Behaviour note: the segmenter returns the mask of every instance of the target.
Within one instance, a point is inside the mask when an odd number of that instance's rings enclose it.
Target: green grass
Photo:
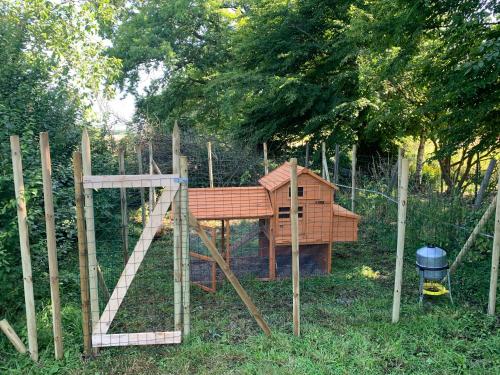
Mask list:
[[[268,322],[273,332],[271,338],[263,335],[229,284],[223,284],[213,296],[192,287],[192,334],[183,344],[174,346],[131,347],[103,349],[97,358],[83,361],[80,356],[82,341],[80,331],[80,312],[77,302],[64,303],[65,360],[57,362],[53,359],[50,312],[45,308],[39,316],[40,363],[34,364],[25,356],[16,354],[3,337],[0,342],[0,373],[25,374],[78,373],[91,374],[272,374],[347,374],[354,373],[375,374],[398,373],[442,374],[461,373],[494,374],[500,371],[500,338],[498,334],[498,322],[484,314],[484,305],[466,305],[467,296],[458,291],[456,305],[450,305],[445,297],[428,303],[422,309],[417,305],[416,285],[411,263],[407,262],[400,324],[390,324],[393,275],[392,257],[380,249],[358,245],[338,247],[333,260],[332,276],[304,279],[301,284],[301,306],[302,334],[299,338],[292,335],[291,281],[262,282],[251,280],[242,280],[245,286]],[[130,301],[125,303],[121,318],[117,316],[118,321],[131,320],[130,330],[140,330],[159,323],[150,319],[141,319],[141,314],[164,317],[162,321],[168,330],[173,320],[172,307],[158,306],[160,313],[155,315],[133,302],[136,292],[133,285],[130,291]],[[169,267],[146,268],[147,272],[138,275],[137,285],[167,285],[171,275]],[[167,248],[164,241],[158,241],[152,249],[150,260],[156,264],[155,252]],[[163,304],[172,302],[172,290],[170,286],[164,288]],[[160,296],[150,287],[148,294],[153,301]],[[162,277],[151,276],[162,270]],[[26,333],[17,325],[20,335]]]

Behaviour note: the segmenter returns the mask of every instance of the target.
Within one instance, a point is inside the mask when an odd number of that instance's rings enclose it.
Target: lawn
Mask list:
[[[484,304],[475,304],[463,290],[455,291],[456,305],[451,305],[446,298],[429,301],[422,308],[417,304],[416,277],[410,258],[406,263],[401,319],[399,324],[390,324],[393,280],[393,255],[378,248],[366,246],[366,240],[356,244],[337,246],[333,260],[333,270],[330,276],[303,279],[301,283],[301,305],[302,335],[296,338],[292,333],[292,304],[290,280],[267,282],[248,279],[241,281],[262,312],[273,332],[271,338],[263,335],[230,285],[224,282],[213,295],[192,287],[192,333],[186,341],[177,346],[131,347],[103,349],[96,358],[83,361],[81,357],[80,311],[76,301],[64,302],[65,360],[54,362],[51,341],[50,314],[47,308],[39,316],[41,360],[35,365],[25,356],[17,354],[2,337],[0,344],[2,350],[0,372],[43,374],[57,373],[92,374],[271,374],[340,374],[361,373],[366,374],[407,373],[434,374],[461,373],[496,374],[500,372],[500,339],[497,320],[484,315]],[[130,322],[129,330],[158,327],[157,318],[166,329],[172,326],[172,296],[169,267],[160,266],[155,252],[170,260],[171,250],[165,241],[159,241],[152,247],[149,259],[130,291],[130,297],[117,317],[117,327],[121,328],[124,321]],[[150,285],[147,293],[134,299],[140,286]],[[143,304],[145,300],[158,301],[152,311]]]

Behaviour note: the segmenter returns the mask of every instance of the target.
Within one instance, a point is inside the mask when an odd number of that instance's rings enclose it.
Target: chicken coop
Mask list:
[[[189,188],[189,208],[193,215],[201,222],[209,237],[220,251],[235,274],[240,277],[251,275],[267,281],[287,277],[291,274],[291,249],[290,164],[286,162],[258,180],[260,186],[244,187]],[[322,178],[307,168],[297,166],[298,184],[298,201],[299,255],[302,275],[318,275],[331,273],[332,244],[336,242],[350,242],[357,241],[359,216],[334,202],[335,185]],[[217,282],[223,275],[218,271],[215,262],[204,250],[202,244],[193,243],[194,237],[191,244],[191,280],[197,285],[208,291],[215,291]]]

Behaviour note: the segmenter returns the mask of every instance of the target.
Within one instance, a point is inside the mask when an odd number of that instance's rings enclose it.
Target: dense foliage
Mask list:
[[[324,140],[331,143],[361,143],[360,153],[391,150],[396,143],[406,137],[419,139],[417,174],[420,181],[425,141],[433,141],[435,156],[439,161],[443,178],[449,190],[464,191],[477,154],[482,161],[498,151],[499,121],[499,47],[498,6],[496,1],[467,0],[429,1],[384,0],[372,1],[329,1],[325,0],[281,1],[257,0],[235,1],[170,1],[148,0],[133,2],[132,9],[122,14],[120,26],[113,31],[114,45],[109,54],[123,60],[122,85],[138,95],[139,107],[137,120],[159,122],[168,126],[177,118],[185,124],[214,132],[229,133],[253,142],[270,141],[278,146],[288,142],[309,139],[314,143]],[[142,95],[136,91],[140,72],[158,70],[164,73]]]
[[[67,6],[56,6],[52,3],[43,1],[5,1],[0,5],[0,140],[0,234],[0,317],[7,313],[16,313],[23,305],[22,290],[19,283],[22,278],[16,210],[10,152],[9,135],[19,135],[21,141],[32,258],[36,297],[38,301],[48,296],[48,270],[46,249],[39,146],[38,137],[40,131],[49,131],[53,170],[53,188],[55,197],[58,252],[61,260],[66,259],[74,246],[75,234],[73,203],[74,198],[71,157],[79,142],[82,127],[89,124],[86,117],[92,93],[100,90],[105,77],[110,77],[116,63],[105,58],[100,61],[95,59],[102,53],[98,43],[87,40],[92,32],[91,10]],[[75,275],[62,271],[61,276],[62,285],[76,281]],[[103,148],[103,156],[108,152]]]

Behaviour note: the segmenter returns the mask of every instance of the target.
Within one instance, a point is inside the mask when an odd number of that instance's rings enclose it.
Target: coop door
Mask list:
[[[208,253],[198,235],[194,234],[190,238],[190,279],[192,284],[208,292],[216,292],[216,278],[217,266],[215,261]],[[217,228],[208,226],[201,226],[214,245],[216,246]]]
[[[161,228],[174,196],[179,188],[178,177],[174,175],[139,176],[92,176],[84,177],[84,189],[116,188],[161,187],[163,190],[154,207],[124,266],[122,257],[115,257],[113,243],[120,235],[120,231],[103,238],[96,235],[97,261],[101,263],[103,274],[98,273],[104,279],[113,280],[116,273],[117,280],[112,291],[98,320],[92,322],[92,347],[102,347],[136,345],[170,344],[181,343],[182,331],[165,329],[168,324],[165,311],[173,311],[173,297],[168,301],[165,291],[167,285],[173,284],[173,279],[166,272],[168,261],[173,254],[171,235],[161,233]],[[108,217],[108,227],[114,216],[109,211],[105,215],[97,210],[92,220],[93,224],[95,220],[95,232],[106,230],[106,223],[99,218]],[[163,309],[163,314],[151,315],[148,310]],[[113,190],[108,190],[106,198],[112,197]],[[104,291],[101,284],[99,288],[102,296]],[[94,203],[100,193],[94,195]],[[140,230],[141,225],[131,228]]]

